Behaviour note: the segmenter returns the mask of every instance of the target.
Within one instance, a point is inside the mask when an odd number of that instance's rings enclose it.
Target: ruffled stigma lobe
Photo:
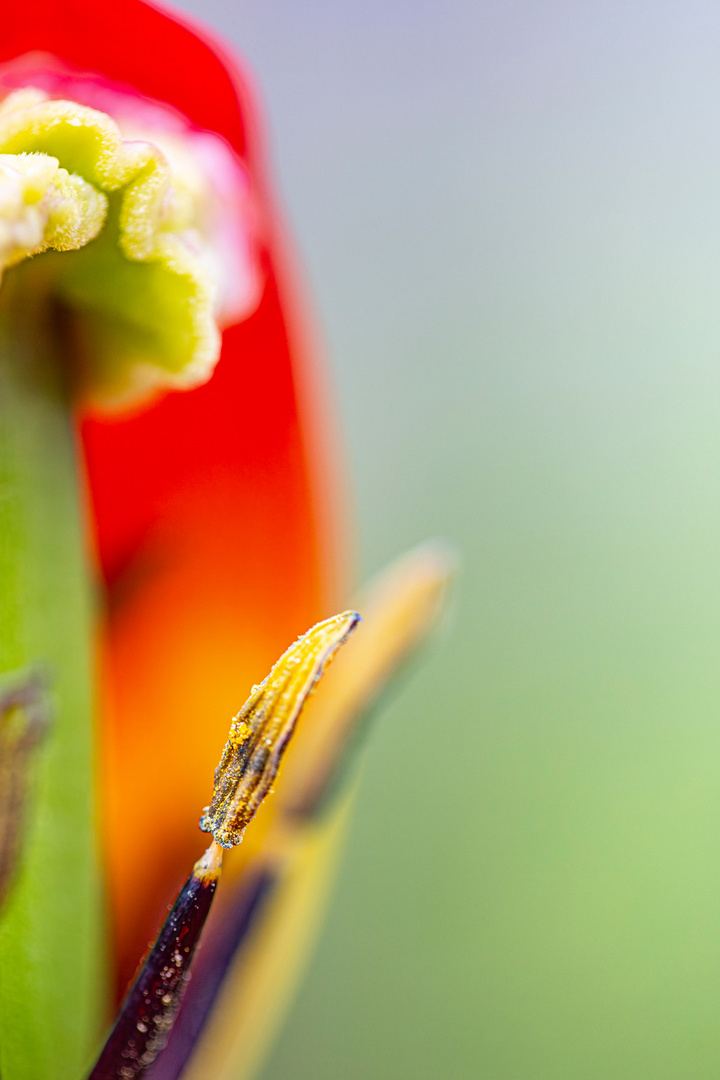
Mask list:
[[[57,159],[44,153],[24,153],[0,155],[0,272],[25,258],[52,248],[61,251],[78,249],[96,237],[104,223],[107,211],[107,198],[80,177],[60,167]]]
[[[44,91],[30,86],[10,93],[0,104],[0,270],[45,252],[43,274],[27,280],[41,283],[73,316],[74,366],[80,373],[77,395],[101,403],[122,405],[146,397],[154,388],[189,387],[209,378],[219,354],[220,339],[216,306],[217,259],[200,226],[207,215],[207,193],[171,167],[167,158],[149,136],[125,138],[119,124],[106,113],[74,101],[50,99]],[[174,146],[182,145],[182,137],[176,134]]]

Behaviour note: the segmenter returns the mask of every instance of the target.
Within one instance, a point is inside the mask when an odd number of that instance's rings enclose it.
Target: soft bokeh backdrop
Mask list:
[[[452,631],[384,712],[372,737],[356,819],[322,944],[263,1080],[688,1080],[717,1080],[720,1062],[720,7],[712,2],[420,0],[184,0],[183,7],[225,33],[250,61],[264,92],[280,184],[322,316],[353,477],[365,572],[430,533],[453,537],[465,556]]]

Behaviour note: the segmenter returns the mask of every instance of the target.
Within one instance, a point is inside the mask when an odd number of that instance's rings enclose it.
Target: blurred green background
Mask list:
[[[321,313],[347,442],[366,573],[428,534],[450,536],[465,559],[451,629],[384,711],[371,738],[357,814],[323,940],[263,1080],[643,1080],[718,1080],[720,1065],[720,6],[709,2],[488,2],[484,0],[186,0],[182,5],[229,37],[249,60],[265,97],[279,181]]]

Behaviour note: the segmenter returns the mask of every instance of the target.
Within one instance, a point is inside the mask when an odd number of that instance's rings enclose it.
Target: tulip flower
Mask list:
[[[96,1059],[115,1009],[205,841],[196,820],[210,799],[213,770],[242,697],[301,632],[346,606],[348,587],[330,411],[324,398],[307,309],[266,174],[256,106],[246,77],[209,36],[138,0],[42,0],[4,13],[0,57],[0,898],[7,892],[0,915],[0,1073],[4,1080],[79,1080]],[[325,880],[348,804],[337,772],[358,721],[387,678],[433,623],[450,569],[446,553],[428,547],[403,562],[369,595],[366,637],[340,657],[304,718],[272,799],[229,859],[189,990],[143,1065],[112,1064],[104,1075],[143,1076],[163,1043],[152,1076],[237,1077],[259,1060],[318,914]]]

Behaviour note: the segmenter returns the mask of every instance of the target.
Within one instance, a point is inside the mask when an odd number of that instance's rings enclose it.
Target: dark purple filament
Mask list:
[[[167,1042],[187,979],[188,968],[211,906],[218,877],[193,871],[180,893],[121,1008],[119,1015],[97,1062],[89,1076],[89,1080],[134,1080],[143,1076]]]

